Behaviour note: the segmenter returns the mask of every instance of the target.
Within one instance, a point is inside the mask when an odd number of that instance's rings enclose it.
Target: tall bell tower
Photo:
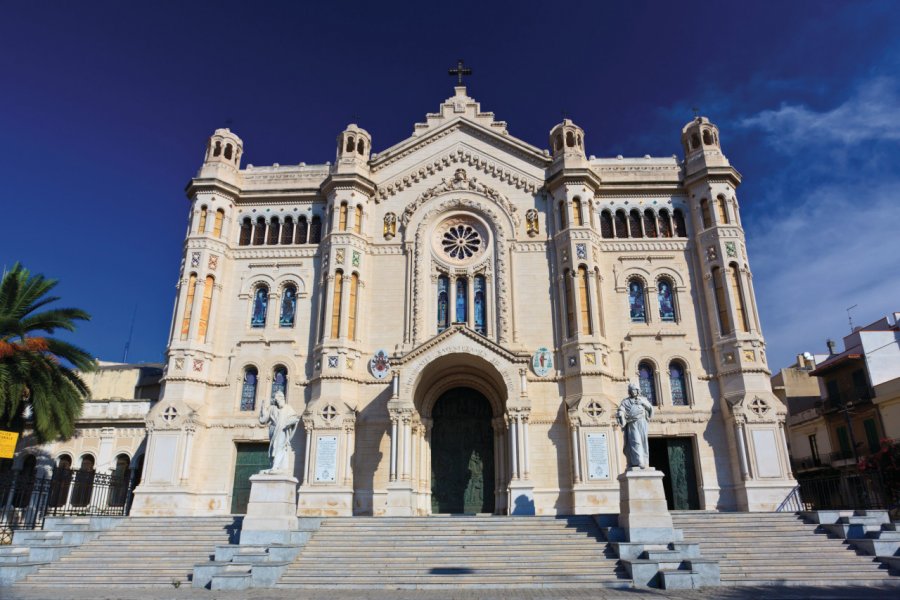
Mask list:
[[[714,376],[722,417],[725,421],[731,452],[730,462],[735,482],[735,499],[739,509],[752,511],[781,502],[796,484],[791,473],[784,428],[786,408],[771,391],[770,374],[766,364],[765,343],[760,327],[756,301],[736,192],[742,177],[721,151],[718,128],[705,117],[697,117],[683,127],[681,138],[684,151],[684,185],[688,194],[692,215],[695,256],[702,278],[709,370]]]

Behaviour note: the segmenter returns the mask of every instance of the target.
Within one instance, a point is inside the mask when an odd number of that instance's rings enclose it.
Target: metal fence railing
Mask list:
[[[38,474],[15,471],[0,474],[0,544],[7,543],[13,531],[19,529],[41,529],[46,516],[123,516],[127,514],[131,498],[131,482],[114,474],[102,474],[91,471],[57,468],[50,474]]]
[[[785,500],[779,510],[795,511],[806,510],[880,509],[891,510],[900,500],[894,490],[890,490],[880,472],[868,472],[848,473],[818,477],[798,478],[798,485]]]

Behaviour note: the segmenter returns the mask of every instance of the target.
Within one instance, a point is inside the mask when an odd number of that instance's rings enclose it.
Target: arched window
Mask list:
[[[704,130],[702,136],[703,134],[703,140],[704,144],[708,145],[712,145],[713,144],[713,140],[709,130]]]
[[[449,279],[445,274],[438,277],[437,298],[437,322],[438,332],[445,330],[449,325]]]
[[[566,143],[567,147],[574,147],[575,145],[575,138],[573,132],[570,131],[566,133]]]
[[[672,361],[669,366],[670,387],[672,396],[672,405],[677,406],[686,406],[689,404],[688,397],[688,390],[686,382],[685,367],[680,361]]]
[[[268,236],[267,245],[277,245],[279,241],[280,227],[280,222],[278,217],[273,217],[269,225]]]
[[[224,210],[218,209],[215,214],[213,234],[216,238],[220,238],[222,232],[224,220]]]
[[[48,499],[48,505],[52,507],[57,507],[64,506],[68,500],[71,483],[73,476],[72,469],[72,457],[66,454],[62,454],[57,461],[57,467],[53,470],[50,495]]]
[[[360,138],[357,143],[357,153],[361,155],[364,155],[365,151],[365,146],[364,141]]]
[[[130,465],[130,458],[125,454],[119,454],[116,459],[116,465],[112,475],[112,479],[107,501],[108,506],[117,507],[124,506],[129,488],[131,472]]]
[[[711,277],[713,285],[717,313],[719,318],[720,330],[721,335],[726,335],[732,332],[732,327],[727,308],[724,284],[722,278],[721,269],[718,267],[713,267],[711,271]]]
[[[301,216],[298,220],[295,243],[300,244],[306,244],[308,239],[308,224],[307,220],[305,216]]]
[[[660,237],[665,238],[672,238],[672,225],[670,215],[668,209],[661,209],[659,213],[659,221]]]
[[[206,341],[214,284],[214,277],[207,276],[204,283],[204,287],[200,317],[198,322],[197,339],[200,341]]]
[[[567,337],[573,337],[577,329],[573,284],[574,286],[574,278],[571,272],[567,269],[564,275],[564,290],[566,309],[566,333]]]
[[[347,203],[341,203],[339,211],[339,231],[347,231],[348,207]]]
[[[676,322],[676,307],[674,287],[670,279],[666,278],[662,278],[657,282],[658,292],[658,302],[660,318],[664,322]]]
[[[205,233],[206,227],[207,218],[208,210],[206,206],[202,206],[200,211],[197,230],[199,234]]]
[[[656,385],[654,369],[653,365],[647,361],[642,361],[638,367],[639,383],[641,390],[641,394],[645,396],[653,406],[658,405],[656,394]]]
[[[279,365],[274,368],[273,375],[271,393],[271,398],[274,399],[277,392],[282,392],[286,400],[288,388],[288,375],[287,370],[283,365]]]
[[[704,197],[700,202],[701,216],[702,222],[704,229],[708,228],[712,226],[712,219],[708,200]]]
[[[255,289],[252,309],[251,322],[251,327],[256,328],[261,328],[265,326],[267,314],[268,298],[269,288],[264,285],[260,285]]]
[[[692,134],[691,139],[691,149],[697,149],[700,145],[700,139],[698,135],[696,134]]]
[[[216,141],[214,147],[213,155],[214,157],[218,157],[221,153],[221,143],[220,141]]]
[[[354,220],[353,228],[355,233],[361,234],[361,230],[363,214],[363,210],[361,205],[357,205],[355,209]]]
[[[485,278],[481,274],[474,277],[474,322],[475,332],[486,335],[486,291]]]
[[[556,150],[559,150],[563,148],[563,139],[562,134],[558,134],[556,137],[555,146],[556,146]]]
[[[573,216],[572,222],[574,226],[583,226],[582,209],[582,203],[580,197],[575,197],[572,202]]]
[[[601,236],[606,239],[610,239],[614,237],[612,216],[608,210],[601,211],[600,222]]]
[[[348,316],[348,338],[352,340],[356,339],[357,310],[358,304],[358,297],[359,277],[357,273],[351,274],[350,286]]]
[[[561,201],[558,205],[558,211],[560,231],[561,230],[566,228],[566,206],[565,202]]]
[[[578,296],[581,325],[580,330],[583,335],[591,335],[593,332],[589,294],[589,280],[587,268],[583,265],[578,267]]]
[[[331,325],[331,338],[336,339],[339,337],[340,331],[341,309],[341,302],[343,283],[343,271],[337,270],[334,277],[332,316]]]
[[[309,243],[313,244],[317,244],[321,242],[321,221],[320,217],[316,215],[311,218],[310,231],[310,238]]]
[[[739,267],[734,263],[729,264],[729,275],[732,294],[735,304],[736,320],[737,324],[741,327],[741,331],[745,332],[749,332],[749,324],[744,298]]]
[[[285,217],[284,223],[282,227],[281,240],[281,245],[288,245],[292,244],[294,235],[294,225],[293,218],[288,216],[289,217]]]
[[[348,136],[347,141],[346,147],[345,151],[349,153],[354,152],[355,140],[353,136]]]
[[[187,291],[181,329],[181,339],[186,340],[188,339],[195,292],[197,277],[196,273],[191,273],[187,285]]]
[[[456,279],[455,302],[456,313],[455,316],[455,322],[460,323],[468,323],[467,310],[468,306],[467,301],[468,287],[466,278],[462,277]]]
[[[724,196],[720,195],[716,199],[716,204],[718,221],[722,224],[729,224],[730,222],[727,209],[727,202]]]
[[[636,279],[629,280],[629,296],[630,318],[631,322],[646,322],[647,318],[645,307],[644,287],[642,283]]]
[[[629,219],[630,238],[639,238],[643,236],[641,220],[641,213],[636,209],[630,210]]]
[[[646,236],[650,238],[654,238],[658,237],[657,233],[656,222],[656,217],[654,212],[650,209],[646,209],[644,212],[644,229]]]
[[[279,321],[280,327],[293,327],[295,322],[296,304],[297,295],[296,294],[296,288],[293,284],[285,285],[282,295],[281,310]]]
[[[266,222],[264,217],[259,217],[256,222],[253,238],[253,245],[263,245],[265,242]]]
[[[94,468],[95,462],[93,456],[86,454],[81,457],[81,463],[79,469],[74,474],[75,481],[71,499],[72,506],[87,506],[91,500],[94,478]]]
[[[252,233],[252,220],[248,217],[242,220],[239,241],[239,246],[245,246],[250,245],[251,241]]]
[[[617,210],[615,214],[615,229],[617,238],[628,238],[628,231],[627,218],[626,214],[624,210]]]
[[[686,227],[683,212],[679,209],[675,209],[673,212],[675,237],[687,237]]]
[[[258,370],[254,367],[250,366],[245,368],[241,394],[240,411],[251,411],[255,410],[255,402],[257,393],[258,377]]]
[[[224,158],[231,160],[233,152],[233,148],[231,144],[230,143],[225,145]]]

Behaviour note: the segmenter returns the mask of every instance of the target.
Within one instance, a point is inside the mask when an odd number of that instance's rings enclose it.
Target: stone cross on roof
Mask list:
[[[464,61],[461,59],[459,59],[456,68],[452,68],[448,70],[448,75],[456,75],[458,78],[458,84],[461,85],[463,84],[463,76],[472,75],[472,70],[464,66]]]

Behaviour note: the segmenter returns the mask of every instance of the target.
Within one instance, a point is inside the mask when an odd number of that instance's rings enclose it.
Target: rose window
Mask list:
[[[472,226],[461,224],[453,226],[443,234],[441,242],[444,253],[448,255],[453,259],[462,260],[469,258],[476,254],[481,249],[482,241],[480,234]]]

